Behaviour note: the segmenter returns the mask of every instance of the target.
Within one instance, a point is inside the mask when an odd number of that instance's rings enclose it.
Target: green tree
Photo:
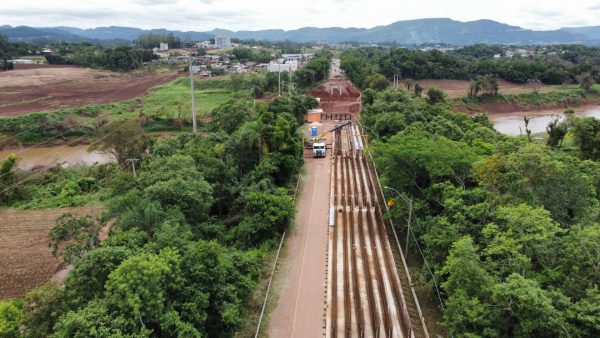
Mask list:
[[[559,148],[562,146],[562,143],[568,131],[568,127],[566,123],[561,122],[557,117],[550,122],[546,128],[547,134],[548,132],[548,137],[547,144],[552,147]]]
[[[600,316],[597,315],[600,313],[600,293],[597,286],[593,288],[586,290],[586,294],[585,297],[576,302],[568,311],[568,315],[575,324],[577,336],[588,337],[598,336],[600,333]]]
[[[234,101],[232,100],[214,109],[211,114],[212,116],[211,124],[213,128],[222,130],[229,134],[234,132],[245,122],[251,118],[252,110],[250,103],[245,101]]]
[[[0,205],[7,205],[11,202],[23,198],[23,191],[22,186],[18,185],[18,178],[17,174],[18,166],[18,157],[14,154],[9,154],[7,158],[0,164]]]
[[[62,214],[57,220],[55,224],[49,231],[49,245],[52,249],[52,254],[56,257],[59,253],[59,249],[65,263],[72,263],[99,244],[98,236],[99,228],[91,217],[86,215],[81,217],[76,216],[70,213]]]
[[[14,49],[12,44],[11,44],[6,36],[2,34],[0,34],[0,61],[2,61],[2,63],[0,69],[7,70],[11,69],[9,64],[7,61],[13,57]]]
[[[497,323],[500,326],[507,324],[504,328],[508,336],[515,337],[556,337],[566,335],[565,328],[564,316],[554,307],[551,296],[548,292],[540,288],[539,284],[533,280],[525,278],[518,274],[514,273],[508,277],[504,283],[498,284],[493,288],[493,297],[496,303],[502,311],[506,321],[501,321]]]
[[[389,80],[385,78],[385,76],[381,74],[372,74],[374,75],[370,75],[365,79],[366,87],[369,88],[379,91],[386,89],[389,85]]]
[[[248,48],[237,47],[233,49],[231,53],[237,60],[245,62],[250,60],[254,57],[253,56],[252,50]]]
[[[593,88],[594,80],[594,79],[591,73],[587,72],[582,74],[581,74],[577,77],[579,84],[580,87],[585,90],[589,92]]]
[[[135,338],[150,337],[152,331],[143,327],[137,319],[128,317],[120,314],[115,314],[105,300],[94,300],[81,309],[76,311],[70,311],[60,318],[53,329],[53,334],[48,337],[52,338],[69,337],[76,337],[80,338],[89,337],[124,337]]]
[[[493,329],[495,310],[489,308],[486,304],[489,300],[489,295],[494,285],[493,278],[486,272],[477,252],[477,248],[469,235],[459,239],[453,244],[441,273],[446,279],[442,284],[443,289],[449,294],[445,307],[444,321],[451,332],[462,332],[466,331],[488,336],[498,334]]]
[[[21,336],[20,329],[19,330],[22,315],[21,310],[22,305],[23,307],[23,301],[19,300],[2,300],[0,303],[0,337],[7,338],[17,338]]]
[[[288,226],[293,218],[294,212],[294,208],[291,199],[283,192],[279,192],[275,194],[264,192],[257,192],[253,191],[248,193],[244,198],[244,211],[246,216],[243,221],[239,224],[235,231],[238,242],[243,247],[249,247],[258,245],[267,240],[274,238],[282,233]]]
[[[416,133],[407,135],[398,134],[390,138],[386,144],[374,142],[373,150],[378,168],[382,168],[384,172],[383,178],[385,183],[392,186],[402,187],[410,191],[424,189],[433,182],[442,181],[449,179],[461,185],[465,186],[471,170],[471,166],[479,157],[470,147],[463,143],[450,140],[442,136],[431,137],[424,133]]]
[[[446,98],[446,94],[440,89],[434,87],[430,87],[427,91],[428,100],[429,104],[433,105],[439,103],[445,102]]]
[[[197,168],[192,157],[183,155],[177,155],[170,157],[152,159],[142,167],[142,172],[139,177],[139,181],[144,187],[144,193],[147,199],[159,202],[165,208],[175,207],[181,210],[189,219],[198,220],[205,219],[212,204],[213,200],[212,195],[213,191],[211,186],[207,183],[202,174]]]
[[[107,152],[114,156],[118,163],[122,166],[126,165],[128,159],[140,159],[141,155],[145,152],[148,146],[148,141],[139,122],[140,121],[128,120],[122,121],[113,121],[97,130],[96,136],[96,140],[89,148],[89,150],[95,150]]]
[[[189,246],[182,258],[181,269],[186,281],[178,291],[179,306],[182,320],[202,329],[202,333],[210,337],[217,336],[231,336],[240,325],[245,314],[246,305],[249,301],[259,276],[260,268],[260,261],[252,252],[244,253],[226,248],[215,242],[200,241]]]
[[[534,206],[542,206],[551,213],[553,219],[565,227],[579,220],[595,219],[597,213],[595,209],[597,204],[596,192],[589,175],[583,172],[583,164],[574,157],[563,153],[549,150],[544,146],[539,144],[532,144],[516,149],[506,156],[497,155],[475,165],[474,174],[480,184],[501,200],[513,203],[527,203]]]
[[[533,208],[525,204],[516,206],[500,207],[497,213],[497,222],[486,225],[482,232],[484,239],[487,244],[483,252],[486,257],[488,266],[495,271],[501,278],[513,272],[517,272],[524,276],[530,274],[535,264],[539,265],[545,260],[543,246],[563,232],[558,223],[553,221],[549,212],[541,208]]]
[[[578,118],[575,122],[572,128],[573,138],[574,142],[579,149],[580,156],[585,159],[600,160],[600,121],[592,117],[586,117],[582,118]]]
[[[169,295],[175,292],[184,285],[180,271],[181,257],[172,250],[164,250],[157,254],[144,254],[131,257],[122,262],[117,269],[111,272],[106,283],[106,297],[116,308],[118,314],[132,319],[140,323],[141,327],[152,330],[158,328],[170,309]]]
[[[292,110],[290,111],[297,119],[299,124],[301,124],[305,121],[308,110],[315,108],[319,106],[319,102],[315,98],[311,96],[291,96],[291,102]]]
[[[46,284],[35,289],[27,294],[23,308],[22,313],[23,336],[29,338],[48,337],[52,332],[54,326],[62,314],[68,312],[69,308],[64,295],[64,289],[51,284]]]
[[[103,246],[89,252],[81,259],[77,261],[75,266],[65,281],[65,292],[71,303],[77,307],[81,307],[89,301],[94,299],[103,297],[105,284],[108,279],[108,275],[114,270],[126,259],[133,254],[132,250],[128,248],[120,246]]]
[[[165,35],[152,33],[145,33],[138,36],[139,37],[133,41],[138,46],[142,48],[149,49],[160,46],[160,43],[167,43],[170,49],[182,48],[182,42],[180,38],[175,36],[171,33]]]

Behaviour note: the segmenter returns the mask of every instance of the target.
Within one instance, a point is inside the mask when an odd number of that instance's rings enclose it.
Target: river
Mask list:
[[[63,146],[41,147],[27,148],[29,147],[18,147],[6,149],[0,151],[0,161],[4,160],[12,153],[16,153],[19,158],[19,167],[23,169],[30,169],[36,166],[50,166],[61,163],[66,167],[84,165],[92,165],[96,163],[106,163],[114,161],[114,157],[109,154],[98,152],[87,152],[88,145],[78,145],[74,146]]]
[[[563,113],[565,109],[554,109],[552,110],[532,111],[495,114],[490,114],[489,118],[496,130],[504,134],[516,136],[515,135],[525,134],[525,126],[523,118],[525,116],[530,117],[529,127],[533,133],[545,132],[549,122],[556,118],[563,119],[564,117]],[[600,106],[587,106],[574,109],[575,115],[580,117],[589,116],[600,119]]]

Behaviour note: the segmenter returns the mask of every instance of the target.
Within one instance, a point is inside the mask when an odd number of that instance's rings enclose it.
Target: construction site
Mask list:
[[[382,217],[387,207],[373,162],[366,152],[368,141],[358,120],[360,109],[360,91],[339,72],[339,59],[332,62],[331,79],[311,92],[321,103],[318,122],[311,122],[307,136],[312,142],[305,151],[306,176],[298,194],[296,224],[296,232],[287,238],[286,247],[288,253],[278,272],[281,286],[276,307],[270,317],[269,337],[429,337],[400,246],[398,236],[393,226]]]

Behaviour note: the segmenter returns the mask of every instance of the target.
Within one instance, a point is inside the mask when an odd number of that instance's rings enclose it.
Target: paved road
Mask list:
[[[305,157],[306,179],[303,183],[297,203],[296,229],[286,240],[287,259],[281,262],[281,269],[277,272],[278,278],[284,278],[277,305],[270,317],[269,337],[322,337],[324,333],[326,265],[328,235],[330,180],[331,161],[328,152],[328,157],[322,158]]]

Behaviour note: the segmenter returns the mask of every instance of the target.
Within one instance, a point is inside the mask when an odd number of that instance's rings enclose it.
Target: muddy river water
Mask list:
[[[563,111],[566,109],[557,109],[555,110],[529,111],[525,112],[518,112],[498,114],[490,114],[489,118],[496,130],[504,134],[515,135],[525,134],[525,124],[523,119],[524,115],[530,118],[529,127],[532,131],[534,133],[544,132],[549,122],[556,118],[562,119],[564,118]],[[575,115],[580,117],[589,116],[600,119],[600,106],[587,106],[574,109],[575,111]]]
[[[106,163],[114,160],[113,155],[97,152],[87,152],[88,145],[77,145],[74,146],[33,147],[35,148],[20,147],[5,149],[0,151],[0,161],[6,159],[11,153],[15,153],[19,158],[19,167],[23,169],[29,169],[35,166],[49,166],[57,164],[62,164],[63,166],[92,165],[96,163]]]

